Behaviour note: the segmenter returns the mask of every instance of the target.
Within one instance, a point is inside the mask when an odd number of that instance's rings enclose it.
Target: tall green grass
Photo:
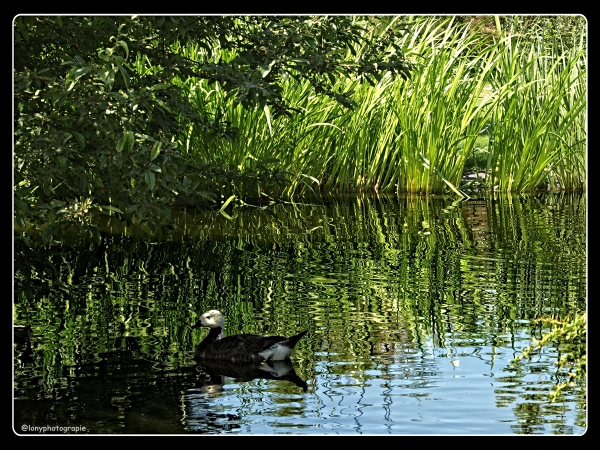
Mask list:
[[[531,190],[553,179],[566,189],[582,188],[585,175],[585,50],[582,46],[576,50],[548,56],[545,48],[526,45],[510,37],[499,40],[483,39],[467,24],[454,24],[451,18],[415,17],[402,43],[406,56],[416,64],[409,80],[385,76],[374,86],[354,80],[340,80],[344,89],[353,89],[357,109],[348,110],[329,98],[316,96],[307,83],[290,82],[284,84],[284,95],[302,114],[273,118],[268,108],[244,109],[225,94],[219,86],[193,80],[182,81],[181,86],[198,110],[211,112],[215,120],[224,120],[240,130],[242,138],[229,140],[217,138],[200,125],[190,127],[180,138],[180,146],[190,157],[249,173],[275,168],[286,174],[288,185],[278,194],[290,197],[311,191],[325,193],[373,190],[380,192],[442,193],[450,191],[462,196],[459,187],[467,160],[471,157],[476,141],[489,126],[491,141],[488,155],[489,185],[503,191]],[[185,47],[185,57],[192,57],[203,50]]]
[[[497,103],[493,111],[488,166],[490,174],[489,186],[501,191],[519,192],[535,190],[539,187],[574,189],[585,189],[586,145],[586,85],[585,50],[582,45],[566,50],[558,44],[549,48],[540,41],[524,41],[515,36],[508,36],[498,44],[499,64],[492,70],[490,81],[499,94]]]
[[[494,66],[496,59],[494,48],[483,43],[466,25],[455,27],[451,23],[428,20],[416,28],[409,46],[409,54],[418,55],[423,62],[409,82],[400,82],[392,89],[397,107],[395,112],[401,126],[395,147],[401,156],[396,174],[399,191],[430,193],[444,192],[449,186],[454,192],[461,179],[466,161],[472,151],[477,137],[482,133],[491,111],[493,96],[490,92],[484,96],[487,75]]]

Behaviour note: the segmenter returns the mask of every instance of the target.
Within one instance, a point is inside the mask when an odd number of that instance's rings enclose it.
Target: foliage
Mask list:
[[[504,17],[492,23],[507,36],[485,35],[484,21],[479,27],[464,18],[416,17],[263,17],[51,17],[20,16],[15,19],[15,226],[39,231],[43,244],[59,242],[72,232],[81,232],[98,241],[97,216],[106,215],[148,226],[151,231],[171,228],[173,205],[226,207],[258,199],[259,205],[277,195],[290,197],[313,190],[325,193],[372,189],[377,191],[442,193],[457,188],[466,165],[484,134],[491,138],[487,156],[488,185],[503,191],[525,191],[548,185],[569,189],[584,189],[586,164],[586,53],[584,36],[568,45],[553,32],[514,36],[508,26],[511,22],[516,33],[522,19]]]
[[[414,17],[407,24],[412,31],[399,40],[407,59],[414,64],[410,79],[383,77],[373,86],[346,80],[345,89],[352,90],[358,106],[349,112],[329,98],[312,96],[309,83],[284,84],[285,97],[304,114],[275,118],[267,108],[240,109],[220,87],[188,80],[183,87],[198,110],[207,110],[229,122],[249,139],[212,142],[210,134],[192,125],[182,139],[189,155],[250,171],[262,166],[278,167],[289,181],[284,194],[290,196],[313,191],[323,193],[358,191],[440,193],[452,190],[462,196],[458,189],[465,168],[474,166],[477,157],[478,171],[487,171],[493,175],[487,179],[489,186],[504,191],[524,191],[537,189],[541,185],[560,185],[561,189],[583,189],[585,173],[585,48],[578,48],[563,52],[558,46],[547,56],[548,48],[507,37],[498,40],[482,39],[479,27],[467,22],[455,22],[454,18]],[[519,58],[537,61],[528,66]]]
[[[541,350],[544,346],[557,345],[561,352],[561,356],[555,363],[559,372],[564,373],[566,370],[566,380],[558,382],[554,387],[550,397],[550,401],[554,401],[564,389],[571,386],[580,381],[585,381],[586,377],[586,360],[587,313],[583,312],[570,319],[561,321],[547,318],[537,319],[539,321],[555,325],[555,328],[544,334],[541,340],[534,340],[534,343],[526,348],[513,360],[513,364],[527,358],[531,359],[532,355]]]
[[[407,56],[413,54],[423,60],[410,82],[399,84],[397,101],[400,106],[395,112],[399,120],[399,134],[396,146],[401,156],[397,164],[399,191],[442,193],[449,187],[458,193],[456,187],[460,182],[466,161],[472,151],[478,136],[484,132],[490,114],[494,106],[492,94],[483,92],[490,72],[495,67],[497,55],[495,46],[490,46],[479,41],[469,25],[455,26],[452,21],[438,23],[433,20],[418,23],[411,51]]]
[[[337,89],[338,77],[352,77],[373,83],[385,72],[407,77],[409,67],[395,41],[402,28],[396,25],[374,39],[370,31],[391,18],[371,19],[352,17],[240,17],[230,16],[126,17],[18,16],[14,22],[15,190],[15,221],[17,226],[43,228],[43,243],[60,242],[69,228],[82,231],[97,242],[100,238],[92,214],[111,214],[129,222],[137,220],[154,230],[171,222],[171,205],[178,203],[199,206],[215,203],[242,179],[250,178],[255,185],[281,182],[278,172],[241,174],[237,169],[184,158],[174,139],[190,122],[215,136],[230,139],[237,133],[225,122],[205,111],[194,109],[178,84],[191,77],[218,84],[235,102],[247,107],[256,104],[271,108],[275,115],[289,115],[295,110],[282,95],[285,80],[308,80],[314,93],[327,96],[347,107],[353,107],[351,92]],[[187,57],[177,50],[194,44],[200,48],[194,57]],[[232,58],[224,60],[216,49],[228,51]],[[353,51],[360,43],[361,53]]]
[[[538,42],[543,41],[545,45],[551,49],[559,45],[567,49],[579,47],[583,41],[584,46],[586,42],[586,33],[587,21],[585,17],[580,15],[556,15],[552,16],[538,15],[533,16],[506,16],[501,19],[502,28],[511,34],[516,34],[529,41]]]
[[[459,183],[466,160],[490,113],[491,97],[482,95],[487,75],[493,66],[495,55],[492,48],[480,48],[475,36],[468,33],[469,25],[453,26],[450,18],[443,21],[428,19],[409,22],[412,33],[405,35],[399,43],[414,66],[410,79],[383,77],[373,86],[346,79],[344,89],[353,91],[358,106],[349,112],[329,98],[312,96],[309,82],[286,84],[283,92],[303,114],[275,118],[264,108],[240,109],[219,87],[188,80],[184,88],[198,109],[212,111],[240,130],[249,139],[212,142],[208,133],[192,125],[181,146],[201,159],[213,158],[223,164],[250,170],[263,164],[275,164],[289,176],[290,184],[286,194],[290,196],[313,189],[322,193],[373,190],[381,192],[423,192],[440,193]]]
[[[518,35],[524,40],[531,42],[543,42],[552,48],[559,40],[565,47],[574,47],[578,46],[582,38],[585,40],[587,21],[583,15],[555,15],[551,16],[539,15],[473,15],[469,16],[456,16],[455,21],[460,24],[470,23],[477,26],[472,31],[483,39],[492,39],[499,36]]]
[[[498,93],[498,103],[492,114],[488,166],[490,187],[503,191],[521,192],[534,190],[541,186],[555,189],[558,183],[562,188],[585,189],[586,131],[586,70],[585,65],[586,51],[582,46],[565,51],[559,47],[554,47],[550,52],[539,42],[530,43],[510,36],[500,41],[499,63],[491,73],[491,85]]]

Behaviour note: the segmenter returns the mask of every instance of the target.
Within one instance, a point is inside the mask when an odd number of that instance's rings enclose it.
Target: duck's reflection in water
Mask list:
[[[290,360],[286,359],[281,361],[269,361],[261,363],[233,363],[225,361],[202,361],[195,367],[198,374],[194,388],[186,390],[186,405],[185,422],[190,432],[209,433],[237,432],[244,428],[244,421],[239,408],[233,407],[235,401],[224,392],[224,386],[227,378],[232,379],[236,382],[246,382],[258,379],[277,380],[291,382],[301,388],[303,392],[307,392],[307,383],[298,376]],[[215,402],[220,397],[224,403]]]
[[[244,382],[251,381],[255,379],[263,379],[287,381],[294,383],[296,386],[301,387],[303,391],[307,391],[307,383],[298,376],[290,360],[286,359],[281,361],[268,361],[260,363],[234,363],[226,361],[209,361],[203,360],[198,364],[197,369],[200,375],[197,386],[202,392],[212,396],[217,396],[222,392],[226,377],[234,379],[237,382]]]

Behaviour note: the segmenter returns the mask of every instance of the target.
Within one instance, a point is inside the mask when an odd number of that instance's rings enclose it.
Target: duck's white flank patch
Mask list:
[[[290,356],[293,350],[293,349],[287,346],[277,343],[260,353],[258,354],[267,361],[270,358],[275,361],[280,360],[284,360]]]

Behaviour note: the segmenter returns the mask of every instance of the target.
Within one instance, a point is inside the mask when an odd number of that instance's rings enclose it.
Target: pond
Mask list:
[[[485,196],[461,202],[443,197],[346,197],[314,203],[290,204],[240,210],[231,220],[216,212],[180,215],[178,228],[167,238],[142,238],[113,224],[98,249],[65,250],[47,257],[57,270],[57,284],[39,299],[14,292],[14,322],[32,326],[30,342],[14,344],[14,390],[13,427],[17,434],[137,434],[322,435],[583,434],[587,427],[587,385],[579,381],[555,401],[548,400],[552,387],[565,378],[555,365],[561,349],[550,346],[515,365],[510,362],[527,346],[551,329],[551,324],[535,320],[543,317],[564,318],[586,310],[586,198],[580,194],[544,194],[524,196]],[[204,367],[193,360],[193,351],[208,330],[191,328],[202,312],[217,308],[225,314],[226,334],[250,333],[290,335],[307,329],[287,364],[229,372]]]

